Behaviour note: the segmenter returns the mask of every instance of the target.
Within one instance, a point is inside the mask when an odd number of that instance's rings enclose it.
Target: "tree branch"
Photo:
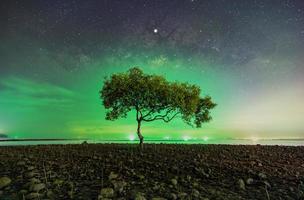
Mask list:
[[[147,111],[149,112],[141,117],[144,118],[145,118],[152,114],[154,111],[155,113],[155,110],[157,106],[153,107],[150,111]],[[162,107],[162,110],[167,109],[171,107],[171,105],[167,105],[169,106]],[[172,107],[171,110],[173,109]]]
[[[163,115],[157,115],[153,117],[155,118],[146,119],[144,120],[152,121],[158,119],[158,118],[161,119],[167,116],[173,109],[172,107],[171,109],[167,110],[165,114]]]
[[[168,110],[167,111],[164,115],[157,115],[152,118],[147,119],[143,118],[142,119],[143,121],[150,122],[156,120],[163,120],[164,122],[168,122],[172,120],[176,115],[180,113],[180,112],[175,113],[170,119],[168,116],[171,112],[175,110],[176,109],[172,108]],[[165,118],[168,117],[167,119]]]
[[[175,113],[172,117],[167,119],[163,119],[163,121],[167,123],[171,121],[173,119],[179,114],[180,114],[180,112],[176,112],[178,113]]]

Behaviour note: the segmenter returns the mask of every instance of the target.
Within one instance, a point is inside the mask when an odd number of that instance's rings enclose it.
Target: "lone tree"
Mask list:
[[[128,112],[132,110],[136,111],[137,129],[137,133],[142,148],[144,139],[141,133],[141,123],[161,120],[168,123],[173,119],[179,116],[183,121],[192,126],[194,125],[199,128],[203,122],[207,122],[211,120],[210,109],[214,108],[216,104],[212,102],[211,97],[207,96],[202,98],[200,96],[200,87],[186,83],[173,82],[169,82],[162,76],[144,74],[141,69],[135,67],[130,69],[127,73],[120,73],[114,74],[109,78],[105,79],[104,85],[100,93],[100,97],[103,101],[103,105],[107,109],[106,118],[108,120],[115,120],[121,117],[126,117]]]

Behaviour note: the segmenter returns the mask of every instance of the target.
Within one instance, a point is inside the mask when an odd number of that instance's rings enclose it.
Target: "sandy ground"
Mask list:
[[[219,199],[270,199],[274,200],[299,199],[304,199],[304,147],[263,146],[257,145],[248,146],[236,145],[178,145],[146,144],[144,150],[139,151],[137,145],[123,144],[82,144],[80,145],[52,145],[30,146],[0,147],[0,199],[107,199],[134,199],[138,200],[149,199],[159,200],[168,199],[202,199],[206,200]]]

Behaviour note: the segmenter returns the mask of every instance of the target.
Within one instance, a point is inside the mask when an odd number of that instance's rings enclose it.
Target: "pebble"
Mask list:
[[[200,192],[198,190],[194,189],[192,191],[192,196],[196,198],[198,198],[200,196]]]
[[[37,193],[31,192],[33,193],[28,193],[30,194],[26,195],[26,199],[34,199],[39,197],[39,193]]]
[[[260,178],[265,179],[267,178],[266,174],[262,173],[261,171],[258,175]]]
[[[176,179],[171,179],[171,181],[172,185],[176,186],[178,182],[177,181]]]
[[[28,193],[28,191],[24,189],[23,189],[19,191],[20,194],[24,194]]]
[[[108,180],[116,179],[118,176],[118,174],[116,174],[113,172],[111,172],[108,178],[110,179]]]
[[[46,194],[47,197],[51,199],[54,199],[55,197],[54,193],[52,192],[54,191],[48,190]]]
[[[245,189],[245,184],[243,180],[244,179],[239,179],[238,181],[238,185],[241,190],[245,190],[246,188]]]
[[[32,171],[28,172],[25,174],[26,179],[27,178],[31,178],[35,176],[35,173]]]
[[[41,182],[39,179],[35,178],[31,178],[30,181],[32,184],[39,183]]]
[[[184,192],[180,192],[179,194],[178,192],[178,198],[181,199],[182,199],[188,196],[188,194]]]
[[[253,184],[254,180],[252,178],[248,178],[246,181],[246,184],[249,185]]]
[[[146,200],[146,198],[145,198],[143,193],[139,192],[135,194],[135,198],[133,199],[138,200]]]
[[[114,197],[114,190],[111,188],[102,188],[100,194],[102,197],[110,197],[108,198]]]
[[[177,199],[177,195],[174,193],[172,193],[168,196],[170,196],[170,199],[175,200]]]
[[[0,180],[0,189],[1,189],[9,185],[10,185],[11,181],[12,182],[10,178],[8,177],[1,177]]]
[[[30,191],[32,191],[39,192],[39,191],[44,189],[45,188],[45,184],[43,183],[38,183],[36,184],[32,184],[30,187]]]
[[[138,178],[141,180],[145,179],[145,176],[143,175],[138,175]]]
[[[64,180],[59,179],[55,179],[57,180],[54,180],[53,184],[54,182],[54,185],[59,186],[63,184],[64,182]]]
[[[114,190],[120,193],[122,193],[124,189],[124,187],[128,184],[124,181],[113,181],[112,183],[114,187]]]
[[[26,164],[25,161],[18,161],[17,164],[17,166],[24,166]]]

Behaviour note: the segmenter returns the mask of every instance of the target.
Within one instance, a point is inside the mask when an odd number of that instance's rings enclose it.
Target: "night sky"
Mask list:
[[[103,139],[127,139],[135,135],[136,127],[135,115],[131,112],[128,118],[112,122],[105,120],[105,112],[98,93],[102,86],[104,77],[115,72],[123,72],[134,66],[139,66],[147,73],[164,75],[169,80],[185,81],[201,86],[202,95],[210,95],[218,105],[212,112],[213,121],[198,129],[190,127],[178,119],[169,124],[160,122],[143,123],[142,132],[146,139],[155,139],[208,138],[212,139],[237,138],[304,138],[304,0],[216,0],[212,1],[202,0],[73,0],[29,0],[25,1],[1,0],[0,28],[0,133],[19,138],[80,138]]]

